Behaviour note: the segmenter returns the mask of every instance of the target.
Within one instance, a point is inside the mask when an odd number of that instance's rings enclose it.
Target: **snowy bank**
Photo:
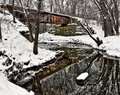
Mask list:
[[[111,56],[115,56],[120,57],[120,46],[119,42],[120,40],[120,36],[111,36],[103,38],[103,43],[104,44],[100,45],[100,49],[106,50],[106,53]]]
[[[5,76],[1,73],[0,74],[0,95],[34,95],[33,92],[29,92],[22,88],[8,81]]]
[[[69,37],[64,36],[60,36],[47,33],[44,33],[40,35],[39,38],[39,42],[44,42],[51,43],[55,43],[59,45],[63,45],[63,44],[71,42],[78,43],[83,43],[93,45],[97,46],[96,45],[96,44],[88,35],[78,36],[67,36]]]
[[[94,46],[96,45],[91,44],[94,48],[103,49],[101,50],[106,50],[106,54],[110,56],[113,56],[120,57],[120,44],[118,43],[120,40],[120,36],[114,36],[104,37],[104,31],[103,31],[101,26],[97,26],[97,22],[93,20],[90,20],[89,23],[90,27],[94,28],[92,29],[95,30],[96,34],[92,36],[95,37],[99,37],[103,42],[104,43],[99,46],[101,47]],[[80,18],[76,18],[80,21],[83,22],[84,20]],[[120,32],[120,27],[119,30]]]
[[[49,50],[41,49],[40,48],[38,49],[39,53],[38,55],[34,55],[33,52],[33,43],[31,43],[25,38],[21,35],[20,35],[19,31],[28,31],[28,28],[23,24],[16,19],[16,22],[18,23],[13,23],[12,18],[13,18],[11,14],[8,12],[9,15],[0,14],[0,18],[2,19],[2,42],[0,42],[0,51],[5,51],[5,54],[16,63],[20,63],[23,64],[24,69],[25,68],[30,67],[35,65],[39,65],[55,57],[56,54],[57,53]],[[25,62],[29,62],[29,64],[25,66],[24,64]]]

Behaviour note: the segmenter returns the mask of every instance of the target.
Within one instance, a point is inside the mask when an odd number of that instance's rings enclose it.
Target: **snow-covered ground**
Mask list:
[[[106,53],[111,56],[115,56],[120,57],[120,45],[119,40],[120,42],[120,36],[111,36],[103,38],[103,44],[99,46],[101,47],[98,48],[102,49],[107,50]]]
[[[29,92],[22,88],[8,81],[6,77],[1,73],[0,74],[0,95],[34,95],[33,92]]]
[[[33,52],[33,43],[31,43],[22,36],[20,35],[19,31],[27,31],[28,29],[25,25],[21,23],[16,19],[17,23],[13,23],[12,20],[12,15],[8,15],[0,14],[0,18],[4,19],[3,20],[2,23],[2,42],[0,42],[0,51],[5,51],[6,53],[9,57],[9,58],[13,60],[17,63],[22,63],[30,61],[30,62],[27,67],[33,66],[34,65],[38,65],[47,61],[55,57],[56,54],[57,53],[49,50],[41,49],[40,48],[38,49],[39,53],[38,55],[34,55]]]
[[[72,36],[68,37],[64,36],[59,36],[47,33],[44,33],[39,36],[39,42],[43,42],[56,43],[60,45],[64,43],[70,42],[74,42],[87,44],[90,45],[95,48],[106,50],[106,53],[109,55],[120,57],[120,46],[119,42],[120,40],[120,36],[116,36],[104,37],[104,31],[103,31],[101,26],[99,25],[97,25],[96,21],[90,21],[90,25],[94,30],[94,31],[97,33],[92,36],[96,38],[97,37],[99,37],[103,42],[103,44],[98,47],[96,43],[87,35],[77,36]],[[80,21],[83,19],[79,19]]]
[[[22,67],[25,68],[32,66],[41,64],[55,57],[56,54],[57,53],[49,50],[41,49],[40,48],[38,49],[39,53],[38,55],[34,55],[33,52],[33,43],[31,43],[25,38],[19,34],[19,31],[27,31],[28,29],[25,25],[21,23],[16,19],[17,23],[13,23],[12,19],[12,15],[11,14],[9,15],[0,14],[0,19],[2,19],[2,41],[0,41],[0,54],[1,52],[1,51],[6,53],[5,54],[12,60],[12,64],[13,62],[18,63],[20,63],[24,66]],[[8,58],[4,56],[0,56],[0,88],[0,95],[33,95],[33,93],[29,93],[25,90],[8,81],[1,73],[8,67],[2,65],[7,59]],[[23,65],[25,63],[23,62],[31,62],[27,65]],[[16,71],[16,68],[12,68],[15,69]],[[6,12],[8,13],[7,10]]]

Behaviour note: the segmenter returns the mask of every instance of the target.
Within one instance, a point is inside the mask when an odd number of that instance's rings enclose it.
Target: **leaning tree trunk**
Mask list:
[[[34,38],[33,39],[32,28],[30,21],[30,18],[28,14],[28,12],[25,8],[24,10],[24,5],[23,5],[21,0],[19,0],[20,3],[22,7],[24,12],[25,12],[25,16],[27,21],[28,29],[29,27],[30,37],[30,42],[33,42]],[[27,5],[28,8],[29,6],[28,5],[29,1],[30,0],[28,0]]]

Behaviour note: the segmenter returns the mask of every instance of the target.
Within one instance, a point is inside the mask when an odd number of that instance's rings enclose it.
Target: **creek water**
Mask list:
[[[53,50],[59,50],[64,51],[64,54],[57,59],[56,60],[54,63],[39,69],[39,70],[32,79],[23,85],[21,86],[29,90],[33,90],[35,94],[36,95],[120,95],[120,61],[118,58],[117,60],[115,59],[107,58],[102,55],[99,53],[94,51],[90,48],[84,45],[72,45],[74,44],[65,45],[62,47],[56,45],[52,45],[52,47],[51,48],[51,44],[43,43],[45,44],[40,44],[41,49],[42,47]],[[75,78],[83,72],[87,72],[89,73],[89,77],[88,78],[87,83],[82,86],[76,84]]]
[[[90,56],[82,61],[70,66],[69,66],[63,70],[56,73],[42,80],[41,81],[41,90],[43,94],[44,95],[120,95],[120,60],[111,59],[103,57],[103,56],[98,53],[97,53]],[[71,78],[76,77],[80,74],[87,71],[89,73],[89,77],[87,83],[83,86],[81,86],[77,85],[75,80]]]

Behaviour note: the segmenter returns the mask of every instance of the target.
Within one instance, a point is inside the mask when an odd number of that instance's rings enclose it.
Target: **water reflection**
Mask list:
[[[92,56],[88,59],[83,62],[81,62],[77,64],[75,64],[67,68],[62,71],[58,72],[55,74],[41,81],[42,90],[44,94],[42,95],[120,95],[120,61],[118,60],[111,59],[103,57],[102,55],[98,53]],[[90,75],[87,83],[83,86],[78,86],[74,80],[75,79],[69,80],[72,78],[70,77],[75,77],[79,75],[79,74],[83,72],[85,71],[89,72]]]
[[[61,70],[61,72],[64,68],[76,63],[90,55],[93,51],[92,49],[84,46],[81,46],[81,49],[80,47],[78,48],[75,47],[75,48],[71,46],[68,47],[70,48],[66,47],[61,47],[57,49],[63,51],[64,51],[63,55],[59,56],[54,63],[47,66],[45,66],[42,68],[40,68],[39,72],[37,72],[34,78],[33,78],[28,82],[22,85],[22,87],[27,88],[25,89],[30,89],[31,91],[31,88],[34,92],[38,93],[40,89],[37,88],[39,88],[38,84],[40,85],[42,84],[39,84],[39,81],[45,78],[46,77],[47,77],[53,74],[54,73],[55,73]],[[36,82],[37,80],[37,84]],[[38,85],[35,85],[36,84]]]
[[[78,62],[83,59],[87,56],[91,54],[92,52],[93,51],[89,48],[90,49],[86,48],[87,49],[83,48],[85,49],[81,48],[70,48],[62,47],[58,49],[65,52],[64,53],[64,54],[59,57],[58,58],[54,63],[47,66],[44,66],[43,69],[42,67],[38,73],[37,72],[38,78],[39,76],[41,80],[42,79],[54,73],[59,71],[60,70],[61,70],[70,65]]]
[[[74,47],[74,45],[70,45],[72,44],[68,45],[67,44],[67,48],[65,47],[49,47],[48,45],[45,47],[50,48],[55,50],[58,49],[64,51],[64,55],[60,58],[57,59],[54,64],[52,64],[41,69],[40,70],[38,73],[36,73],[35,77],[27,83],[23,85],[24,88],[29,89],[34,91],[36,95],[120,95],[120,61],[118,60],[104,57],[99,53],[96,52],[91,55],[92,51],[90,48],[87,48],[83,46],[79,47],[81,46]],[[86,84],[82,86],[77,85],[75,79],[75,78],[83,72],[87,72],[89,73],[89,77]]]

